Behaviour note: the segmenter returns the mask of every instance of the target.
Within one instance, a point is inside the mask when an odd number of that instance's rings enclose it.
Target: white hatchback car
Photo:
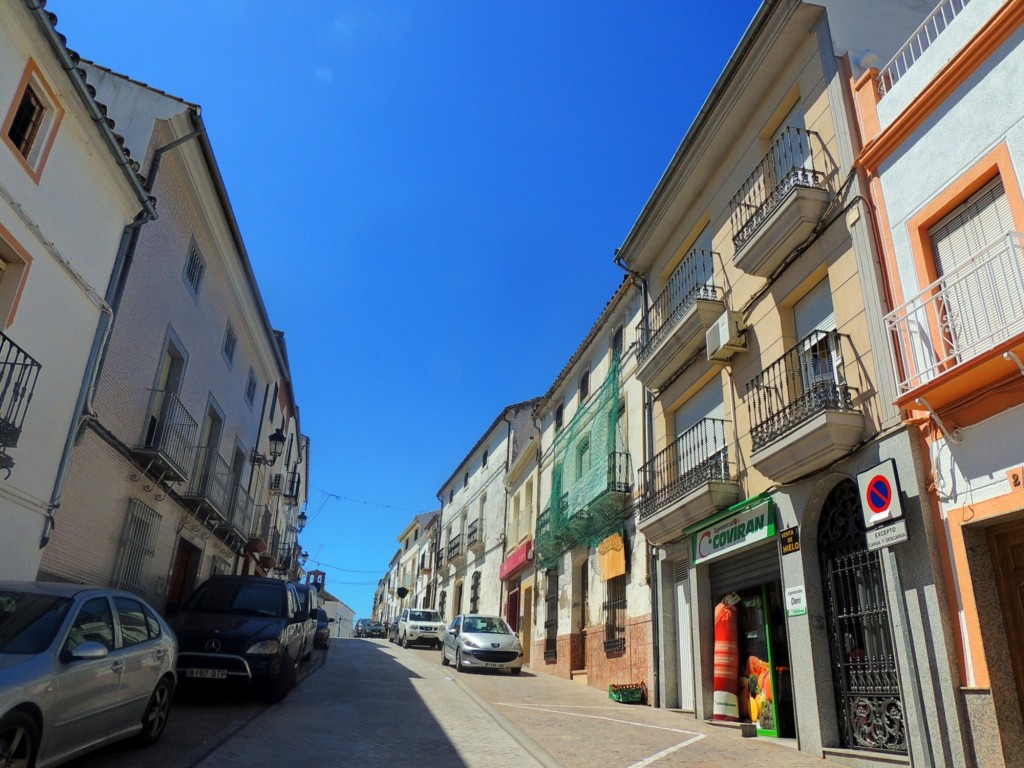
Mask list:
[[[444,637],[441,662],[444,666],[452,662],[459,673],[468,669],[484,669],[507,670],[514,675],[520,674],[523,666],[523,650],[519,638],[501,617],[491,615],[466,614],[455,617]]]
[[[438,612],[430,609],[405,609],[398,619],[396,632],[397,642],[406,648],[413,644],[429,644],[440,648],[445,629],[445,625]]]

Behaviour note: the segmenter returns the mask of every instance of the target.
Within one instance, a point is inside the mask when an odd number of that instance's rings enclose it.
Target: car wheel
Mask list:
[[[441,662],[442,666],[449,666],[449,661],[446,654],[445,653],[443,647],[442,648],[442,653]]]
[[[24,713],[15,711],[9,713],[0,720],[0,763],[6,766],[34,766],[39,744],[38,730],[34,721]]]
[[[522,670],[523,669],[521,667],[513,668],[510,669],[510,673],[513,675],[520,675],[522,671]]]
[[[271,681],[266,690],[263,698],[269,703],[275,703],[284,699],[295,685],[297,677],[297,663],[286,653],[282,659],[281,667],[275,679]]]
[[[401,644],[403,648],[408,649],[409,647],[409,643],[407,634],[402,637],[402,639]]]
[[[462,658],[461,649],[456,649],[456,652],[454,665],[456,670],[460,673],[464,671],[462,664]]]
[[[307,662],[311,660],[313,653],[314,644],[311,642],[309,649],[302,658],[302,660]]]
[[[157,684],[150,698],[142,719],[143,728],[136,738],[137,746],[147,747],[159,740],[163,733],[167,724],[173,691],[172,683],[166,678],[162,678]]]

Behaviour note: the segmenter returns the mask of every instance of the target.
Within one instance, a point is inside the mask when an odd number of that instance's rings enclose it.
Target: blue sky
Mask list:
[[[375,586],[397,548],[396,538],[415,512],[439,508],[436,492],[504,406],[544,394],[624,277],[612,260],[759,5],[755,0],[614,2],[384,0],[296,3],[223,0],[156,2],[49,0],[69,47],[91,60],[200,105],[273,325],[285,332],[304,431],[313,442],[307,528],[301,543],[327,573],[327,587],[361,616],[369,615]]]

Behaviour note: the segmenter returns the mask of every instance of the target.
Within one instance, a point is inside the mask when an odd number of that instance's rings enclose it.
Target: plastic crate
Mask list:
[[[645,685],[639,684],[609,685],[608,695],[611,700],[621,703],[628,704],[638,704],[642,702],[644,695],[644,691]]]

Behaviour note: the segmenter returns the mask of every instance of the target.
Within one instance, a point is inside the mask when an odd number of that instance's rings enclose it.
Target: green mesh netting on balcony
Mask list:
[[[541,569],[555,568],[560,554],[576,545],[595,547],[610,534],[621,530],[632,478],[630,460],[620,428],[622,404],[619,388],[619,358],[616,354],[606,378],[600,389],[576,414],[570,423],[557,434],[554,441],[552,490],[547,504],[538,520],[535,542],[535,557]]]

